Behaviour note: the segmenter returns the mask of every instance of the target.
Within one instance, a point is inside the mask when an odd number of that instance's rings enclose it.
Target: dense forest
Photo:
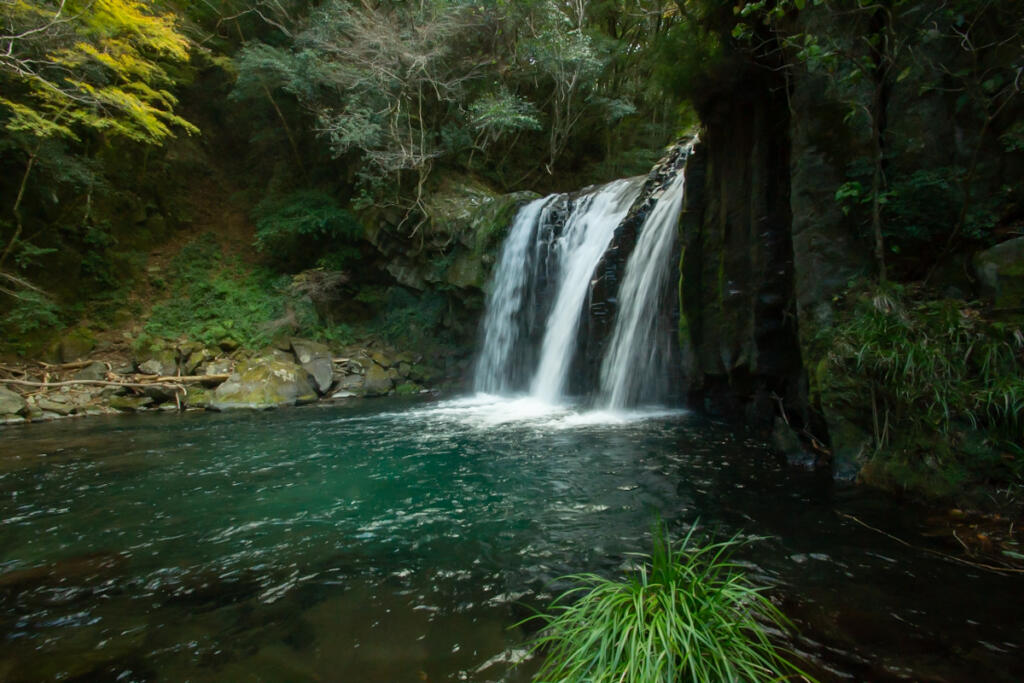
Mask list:
[[[253,350],[292,336],[340,346],[371,343],[426,352],[420,383],[465,377],[475,343],[488,273],[515,209],[531,197],[647,172],[669,144],[700,132],[682,229],[681,332],[690,402],[762,423],[784,445],[881,485],[951,495],[977,485],[1017,501],[1024,472],[1021,292],[1024,144],[1024,13],[1014,0],[707,0],[267,1],[4,0],[0,55],[0,340],[9,359],[73,361],[95,349],[121,349],[139,363],[169,351],[185,359],[201,346]],[[724,296],[734,277],[750,284],[749,298]]]
[[[1005,0],[0,0],[0,681],[610,681],[1023,680],[1024,512],[1024,2]]]

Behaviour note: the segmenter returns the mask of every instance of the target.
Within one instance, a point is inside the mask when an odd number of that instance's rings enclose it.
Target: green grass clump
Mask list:
[[[820,332],[813,343],[820,361],[812,378],[813,389],[826,409],[856,424],[871,437],[873,449],[864,462],[875,481],[886,486],[912,489],[935,497],[956,497],[976,486],[997,485],[1020,489],[1024,481],[1024,463],[1019,445],[1024,434],[1024,332],[1019,324],[987,319],[978,304],[956,299],[934,299],[913,288],[891,284],[854,290],[848,294],[835,325]]]
[[[795,679],[810,680],[784,658],[769,637],[769,629],[780,629],[790,625],[784,615],[750,582],[729,555],[740,542],[735,538],[702,546],[696,544],[692,528],[676,548],[660,529],[655,535],[653,552],[633,575],[618,581],[587,573],[566,577],[580,585],[560,595],[549,607],[550,614],[537,616],[547,623],[535,645],[547,655],[535,681],[674,683],[679,681],[710,682],[779,680],[791,674]]]

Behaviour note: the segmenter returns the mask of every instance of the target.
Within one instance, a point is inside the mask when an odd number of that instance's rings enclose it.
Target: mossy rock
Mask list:
[[[395,360],[381,351],[377,351],[370,354],[370,357],[373,362],[383,368],[390,368]]]
[[[395,387],[395,395],[404,396],[414,395],[419,393],[424,389],[419,385],[414,383],[406,382]]]
[[[470,228],[473,238],[472,247],[475,255],[481,257],[497,251],[507,234],[509,228],[518,211],[523,205],[541,196],[528,190],[495,197],[489,202],[479,207],[473,214],[471,219]]]
[[[112,396],[109,401],[109,406],[114,409],[125,412],[135,412],[144,409],[153,404],[154,399],[148,396]]]
[[[413,364],[410,368],[408,377],[415,382],[422,385],[428,385],[432,384],[438,380],[443,376],[443,372],[437,368],[421,364]]]
[[[364,396],[383,396],[390,392],[394,384],[394,379],[392,375],[392,371],[374,363],[366,372],[363,385]]]
[[[197,386],[193,385],[188,388],[188,392],[184,399],[185,406],[189,408],[200,409],[205,409],[210,407],[212,400],[212,391],[202,386]]]
[[[177,352],[174,348],[165,347],[137,355],[136,362],[140,372],[150,375],[159,375],[168,376],[176,374],[177,370]]]
[[[992,299],[998,308],[1007,309],[1024,309],[1024,237],[1019,237],[1001,243],[975,256],[974,267],[982,286],[983,293]]]
[[[432,233],[448,236],[458,236],[470,230],[474,215],[479,208],[489,203],[499,196],[495,191],[477,179],[468,176],[453,174],[443,176],[439,185],[429,196],[426,202],[426,213],[430,220],[429,228]]]
[[[66,363],[80,360],[88,356],[96,346],[96,339],[90,330],[83,328],[76,328],[64,334],[57,344],[57,355],[60,361]]]
[[[318,396],[307,371],[297,364],[264,358],[256,358],[239,363],[231,377],[215,390],[209,407],[215,410],[248,409],[265,409],[314,402]]]
[[[469,252],[460,252],[446,273],[445,281],[452,286],[460,288],[473,288],[482,289],[486,282],[487,276],[487,271],[480,256]]]

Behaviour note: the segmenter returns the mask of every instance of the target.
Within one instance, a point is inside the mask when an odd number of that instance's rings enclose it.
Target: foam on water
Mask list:
[[[433,424],[446,423],[481,430],[502,426],[511,427],[532,427],[540,429],[567,429],[583,427],[628,425],[652,419],[661,419],[684,415],[688,411],[657,406],[624,410],[596,410],[584,409],[565,402],[554,403],[531,396],[508,397],[481,393],[476,395],[446,401],[403,413],[403,419],[417,418]]]

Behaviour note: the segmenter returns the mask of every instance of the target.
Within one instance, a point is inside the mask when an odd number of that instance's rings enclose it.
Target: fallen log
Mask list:
[[[95,360],[85,360],[58,364],[52,364],[41,361],[35,361],[48,371],[54,372],[58,372],[86,368],[97,362],[104,363],[109,369],[110,365],[108,362]]]
[[[65,386],[78,385],[112,386],[134,388],[144,388],[158,386],[162,386],[187,393],[186,388],[180,384],[172,382],[147,382],[143,383],[133,382],[121,382],[101,380],[71,380],[55,382],[38,382],[25,380],[5,379],[0,378],[0,384],[9,384],[49,389],[48,388]]]
[[[163,376],[155,377],[154,382],[167,382],[172,383],[179,382],[183,383],[198,382],[222,382],[227,380],[231,374],[211,374],[209,375],[170,376]]]

